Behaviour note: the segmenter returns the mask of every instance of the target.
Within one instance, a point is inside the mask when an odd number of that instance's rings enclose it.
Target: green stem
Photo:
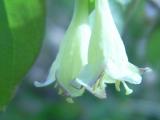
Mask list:
[[[75,0],[75,4],[74,13],[72,20],[73,21],[77,24],[80,23],[86,22],[87,21],[88,13],[89,15],[88,11],[89,13],[88,8],[88,0]]]
[[[89,0],[89,15],[95,8],[95,0]]]

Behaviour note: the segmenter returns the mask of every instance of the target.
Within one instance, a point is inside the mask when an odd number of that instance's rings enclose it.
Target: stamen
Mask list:
[[[63,89],[61,88],[58,89],[58,94],[61,95],[64,93]]]
[[[120,92],[120,81],[118,80],[116,80],[115,85],[116,90],[119,92]]]
[[[131,90],[123,80],[122,82],[124,86],[126,91],[126,95],[128,95],[132,93],[133,92],[132,88]]]
[[[67,97],[66,100],[68,103],[74,103],[73,99],[71,97]]]

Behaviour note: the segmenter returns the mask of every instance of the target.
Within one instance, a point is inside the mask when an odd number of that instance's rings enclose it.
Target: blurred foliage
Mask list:
[[[8,0],[1,0],[0,3],[0,96],[1,94],[0,101],[0,109],[4,108],[5,106],[11,98],[12,95],[15,91],[16,86],[20,81],[27,71],[31,66],[33,63],[41,45],[41,42],[43,38],[44,28],[44,1],[42,0],[36,0],[34,1],[30,0],[26,1],[16,0],[12,1]]]
[[[149,44],[147,50],[148,48],[148,58],[153,64],[153,66],[159,69],[160,67],[160,63],[159,65],[160,59],[159,50],[158,50],[160,46],[159,47],[160,43],[159,39],[156,38],[160,38],[160,26],[158,25],[154,30],[151,35],[150,38]]]
[[[61,37],[66,29],[70,21],[72,14],[73,4],[73,0],[66,2],[66,0],[47,0],[47,5],[48,13],[47,20],[46,39],[43,46],[41,53],[37,62],[34,66],[29,75],[25,79],[17,91],[16,97],[14,99],[9,105],[4,113],[0,113],[0,120],[45,120],[160,120],[160,96],[159,92],[160,88],[160,73],[159,75],[160,67],[160,57],[159,53],[160,37],[160,4],[159,0],[133,0],[126,4],[122,4],[115,2],[111,3],[112,7],[112,11],[118,27],[121,34],[123,38],[130,61],[136,65],[141,67],[146,66],[152,67],[153,71],[152,73],[145,74],[143,79],[143,83],[138,86],[130,86],[134,87],[134,91],[132,95],[126,97],[123,92],[120,93],[115,90],[113,85],[108,85],[106,90],[108,98],[105,100],[100,100],[88,93],[85,93],[81,98],[76,98],[74,104],[70,104],[65,101],[64,98],[58,95],[55,89],[51,86],[44,88],[35,88],[33,85],[33,81],[38,80],[43,80],[47,75],[50,65],[55,57],[57,50],[57,46],[59,42]],[[114,11],[117,11],[121,13],[115,13]]]

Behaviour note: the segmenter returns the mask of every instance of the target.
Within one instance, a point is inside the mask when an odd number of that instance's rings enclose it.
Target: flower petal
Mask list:
[[[36,87],[44,87],[49,85],[55,81],[57,79],[55,78],[56,76],[57,63],[57,59],[53,64],[50,70],[47,80],[43,82],[35,81],[34,84]]]
[[[104,82],[103,84],[104,81],[102,79],[103,75],[102,77],[101,74],[104,70],[104,68],[103,64],[99,64],[101,63],[93,65],[91,64],[87,64],[84,68],[80,73],[80,74],[75,81],[84,87],[85,87],[86,91],[87,90],[99,98],[104,99],[102,98],[106,98],[106,94],[105,89],[106,86]]]

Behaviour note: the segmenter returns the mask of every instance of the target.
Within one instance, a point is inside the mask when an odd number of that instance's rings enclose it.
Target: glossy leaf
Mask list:
[[[14,94],[16,86],[21,80],[33,63],[39,51],[43,37],[44,31],[44,0],[29,0],[25,1],[21,0],[1,0],[0,3],[0,109],[3,109],[5,106],[10,100]]]

